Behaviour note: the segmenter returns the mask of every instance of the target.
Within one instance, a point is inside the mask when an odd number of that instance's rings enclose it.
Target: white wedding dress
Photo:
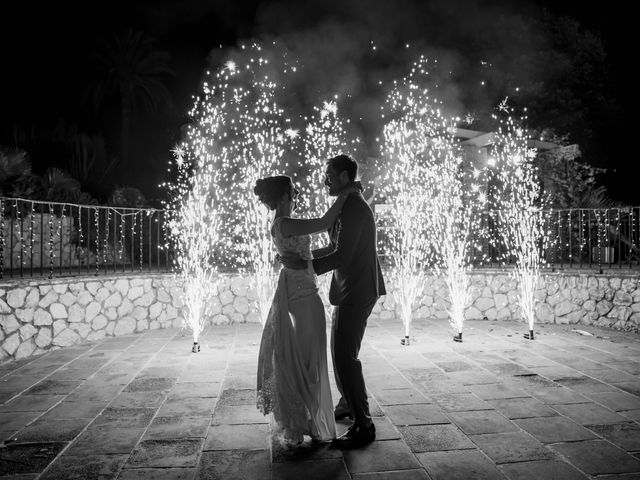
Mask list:
[[[294,445],[301,442],[305,434],[316,440],[326,441],[334,438],[336,433],[327,363],[327,347],[325,310],[319,294],[315,276],[307,271],[282,268],[279,275],[276,291],[262,334],[258,363],[257,388],[257,406],[264,415],[273,413],[274,434],[283,444]],[[272,229],[272,235],[276,248],[280,254],[294,252],[304,259],[312,259],[309,235],[284,238],[280,232],[281,218],[275,218]]]

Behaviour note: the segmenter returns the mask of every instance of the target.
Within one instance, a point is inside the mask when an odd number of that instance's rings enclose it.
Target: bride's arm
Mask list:
[[[305,219],[283,218],[280,227],[281,234],[285,237],[311,234],[327,230],[335,221],[348,197],[350,193],[344,192],[339,194],[332,205],[323,216],[319,218]]]

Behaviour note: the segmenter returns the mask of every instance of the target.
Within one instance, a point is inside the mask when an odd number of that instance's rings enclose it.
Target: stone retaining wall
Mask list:
[[[172,274],[142,274],[138,276],[109,276],[29,281],[22,280],[0,283],[0,361],[16,359],[85,341],[90,341],[113,335],[124,335],[151,329],[183,326],[181,284]],[[568,323],[603,326],[626,330],[638,330],[640,323],[640,276],[615,272],[617,276],[580,273],[556,273],[543,275],[543,284],[538,291],[537,321],[543,323]],[[515,281],[506,273],[482,270],[472,274],[472,305],[466,310],[466,319],[520,320],[516,299],[517,294]],[[210,311],[209,324],[223,324],[235,322],[260,322],[255,306],[255,292],[248,278],[237,275],[226,275],[221,277]],[[415,321],[425,318],[447,319],[446,287],[440,279],[432,279],[427,285],[415,308]],[[378,302],[372,314],[372,318],[384,320],[396,317],[398,308],[391,293]],[[329,276],[320,277],[321,293],[325,297]],[[393,287],[387,279],[387,289],[391,292]]]

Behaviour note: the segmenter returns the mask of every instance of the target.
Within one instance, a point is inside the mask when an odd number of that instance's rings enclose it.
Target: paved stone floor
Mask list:
[[[0,479],[299,479],[310,480],[519,479],[640,478],[640,335],[579,326],[540,326],[534,341],[523,339],[524,325],[506,322],[467,322],[463,343],[454,343],[446,323],[421,321],[415,326],[411,346],[400,346],[401,324],[382,320],[369,325],[361,354],[379,439],[365,448],[345,452],[307,443],[291,452],[270,444],[268,420],[256,410],[254,386],[260,327],[256,325],[213,327],[203,334],[201,353],[191,354],[191,338],[178,330],[160,330],[71,347],[0,366]],[[342,432],[349,423],[339,423]]]

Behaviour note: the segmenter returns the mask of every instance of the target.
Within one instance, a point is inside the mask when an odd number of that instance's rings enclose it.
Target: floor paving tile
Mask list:
[[[258,424],[256,425],[214,425],[209,429],[204,446],[204,450],[242,450],[244,449],[253,450],[266,449],[269,445],[269,424]]]
[[[475,444],[454,425],[448,424],[442,425],[423,425],[399,427],[403,439],[412,452],[425,452],[447,450],[452,450],[475,449]]]
[[[327,479],[344,480],[351,480],[342,459],[322,459],[318,460],[300,461],[296,462],[278,463],[273,464],[272,474],[272,478],[287,480],[297,480],[303,478],[306,480],[323,480]]]
[[[593,440],[589,441],[568,443],[551,445],[550,448],[560,453],[579,469],[589,474],[594,475],[621,473],[640,473],[640,461],[618,448],[605,441],[599,440]]]
[[[472,385],[469,387],[472,393],[473,393],[478,397],[484,400],[504,399],[511,398],[527,397],[530,395],[523,390],[510,385],[506,385],[501,383],[494,384]]]
[[[227,424],[261,424],[269,422],[268,418],[263,415],[258,410],[255,405],[219,405],[215,407],[212,424],[216,425]]]
[[[30,473],[41,473],[67,444],[65,443],[52,443],[48,442],[39,444],[37,443],[15,444],[4,445],[0,450],[0,475],[10,475]]]
[[[462,451],[444,451],[420,453],[416,454],[418,459],[425,469],[432,480],[498,480],[506,478],[498,469],[494,463],[479,451],[475,450],[464,450]]]
[[[503,415],[510,419],[538,417],[546,417],[558,415],[556,411],[534,398],[530,397],[515,398],[488,400],[489,404]]]
[[[627,418],[603,406],[593,403],[586,403],[584,404],[558,405],[552,405],[553,409],[579,423],[583,425],[594,424],[600,424],[619,423],[628,421]]]
[[[582,376],[556,379],[555,382],[576,392],[581,393],[592,393],[603,392],[618,391],[615,387],[611,385],[584,375]]]
[[[486,384],[494,384],[500,382],[501,378],[497,375],[490,372],[478,370],[466,370],[464,371],[459,371],[447,373],[448,378],[464,386],[468,386]]]
[[[264,480],[267,472],[271,471],[270,457],[268,450],[233,450],[229,451],[210,451],[202,453],[199,464],[196,478],[199,480],[218,480],[238,478],[244,480]],[[302,477],[293,477],[296,478],[306,478],[306,475]]]
[[[91,384],[86,383],[81,385],[63,400],[72,402],[79,401],[86,401],[97,402],[104,401],[109,402],[115,398],[122,390],[123,386],[119,384],[108,384],[102,385],[98,379],[95,383]]]
[[[446,412],[466,411],[479,410],[488,410],[492,409],[491,405],[472,393],[453,393],[451,394],[436,394],[432,395],[432,400]]]
[[[389,418],[385,416],[386,417],[371,417],[376,427],[376,440],[393,440],[400,439],[401,435],[397,427],[394,426]],[[337,422],[336,426],[338,430],[341,430],[342,426],[341,422]],[[346,423],[345,425],[344,425],[346,430]]]
[[[359,450],[343,450],[344,460],[350,473],[378,472],[383,471],[411,469],[420,468],[420,464],[414,455],[405,443],[400,440],[374,441]]]
[[[144,439],[168,439],[191,438],[205,438],[208,431],[211,419],[210,416],[187,416],[179,415],[175,416],[164,417],[156,416],[152,421],[145,433]]]
[[[414,425],[437,424],[450,423],[449,420],[438,406],[429,404],[415,404],[413,405],[397,405],[384,407],[385,411],[394,425]]]
[[[563,416],[556,416],[554,417],[543,417],[514,420],[515,423],[534,437],[541,442],[546,444],[550,443],[565,442],[593,439],[597,438],[591,431]]]
[[[500,465],[502,470],[510,480],[586,480],[590,478],[566,462],[554,460],[543,460],[541,461],[522,462]]]
[[[630,423],[626,423],[602,425],[588,425],[587,427],[597,434],[615,444],[615,445],[628,451],[635,452],[640,451],[640,425],[631,421]]]
[[[167,378],[145,377],[138,376],[131,381],[124,390],[126,392],[142,392],[171,390],[175,382],[175,378]]]
[[[4,413],[27,412],[44,412],[59,402],[66,398],[64,395],[29,395],[23,394],[17,398],[6,403],[0,407],[0,414]]]
[[[144,432],[144,428],[113,428],[102,426],[91,426],[74,441],[65,452],[65,455],[78,456],[96,454],[100,455],[117,454],[129,454],[138,442]]]
[[[125,469],[121,471],[116,480],[194,480],[196,473],[196,468],[173,468],[151,469]]]
[[[166,400],[162,405],[158,411],[158,416],[176,416],[180,415],[189,416],[198,416],[211,415],[216,405],[216,399],[211,397],[187,397],[171,400]]]
[[[375,392],[374,396],[378,403],[383,406],[388,405],[423,404],[431,403],[433,402],[423,394],[415,389],[412,388],[408,389],[382,389]]]
[[[139,407],[131,408],[126,408],[122,407],[118,408],[107,407],[95,420],[93,425],[104,425],[112,427],[119,427],[124,428],[131,427],[135,428],[148,426],[156,411],[156,408],[143,408]]]
[[[499,433],[476,435],[470,437],[477,446],[497,464],[519,462],[531,460],[541,460],[553,458],[552,452],[547,449],[539,442],[527,434],[520,432],[509,432],[507,433]]]
[[[417,469],[415,470],[404,470],[384,472],[362,473],[353,475],[352,480],[430,480],[424,469]],[[324,478],[330,478],[329,476]]]
[[[150,467],[195,467],[202,447],[203,439],[155,439],[151,440],[144,440],[138,444],[132,452],[127,464],[127,468]]]
[[[562,387],[558,388],[544,388],[533,390],[530,395],[548,405],[555,404],[564,404],[585,403],[589,401],[589,399],[575,392],[568,388]]]
[[[146,391],[134,392],[124,391],[112,400],[109,405],[110,408],[142,408],[159,407],[165,399],[166,395],[166,392],[158,391]]]
[[[331,446],[330,442],[314,442],[308,437],[298,446],[292,448],[284,445],[274,436],[270,436],[269,441],[271,452],[271,459],[272,465],[278,463],[295,463],[308,462],[320,460],[337,459],[342,461],[342,452]]]
[[[108,404],[107,402],[100,402],[80,401],[72,402],[62,401],[53,408],[45,413],[44,417],[50,419],[74,419],[83,418],[92,419],[96,417],[101,411],[105,409]]]
[[[603,405],[608,408],[615,411],[638,409],[640,408],[640,397],[624,392],[604,392],[602,393],[593,393],[589,395],[592,400]]]
[[[516,426],[509,420],[495,410],[487,410],[483,411],[457,412],[451,412],[448,415],[452,422],[460,428],[465,434],[470,435],[490,433],[512,432],[517,430]]]
[[[127,455],[93,455],[76,457],[63,455],[54,461],[44,474],[39,477],[39,479],[48,480],[73,480],[77,479],[90,480],[112,480],[117,478],[118,472],[127,459]]]
[[[41,442],[64,442],[72,440],[85,429],[91,420],[85,418],[57,420],[59,419],[50,419],[42,417],[35,421],[14,434],[16,441],[21,443],[30,442],[38,443]]]

